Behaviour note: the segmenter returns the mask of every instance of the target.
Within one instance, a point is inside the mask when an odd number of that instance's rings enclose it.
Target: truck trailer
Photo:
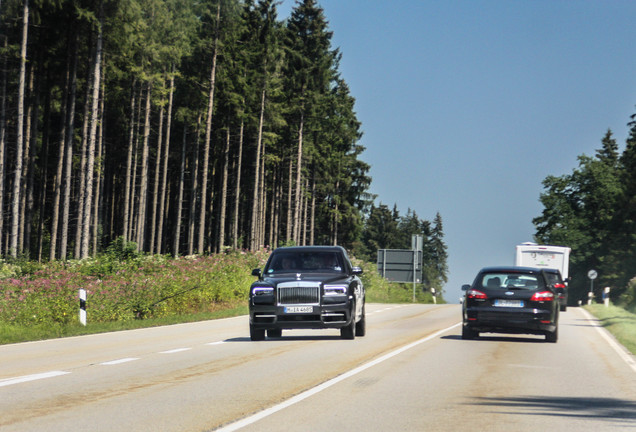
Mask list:
[[[540,245],[531,242],[527,242],[516,246],[515,261],[515,266],[546,268],[556,269],[560,271],[562,278],[567,281],[569,277],[569,257],[571,248],[562,246]]]

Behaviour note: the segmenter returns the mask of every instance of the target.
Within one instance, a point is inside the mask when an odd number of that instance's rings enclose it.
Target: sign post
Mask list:
[[[592,269],[588,271],[587,275],[590,280],[590,290],[588,296],[588,305],[591,305],[593,297],[593,287],[594,279],[596,279],[598,275],[597,271],[593,269]]]

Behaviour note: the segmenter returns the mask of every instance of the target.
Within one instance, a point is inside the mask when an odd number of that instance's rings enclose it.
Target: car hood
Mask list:
[[[334,274],[316,273],[280,273],[282,274],[266,276],[263,279],[264,282],[276,285],[284,282],[303,281],[330,283],[338,282],[340,281],[345,282],[351,278],[344,274],[332,275]]]

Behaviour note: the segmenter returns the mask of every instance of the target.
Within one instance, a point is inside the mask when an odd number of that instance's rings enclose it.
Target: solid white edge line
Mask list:
[[[248,417],[215,430],[221,432],[233,432],[252,424],[260,420],[306,399],[330,387],[361,372],[400,354],[416,346],[431,340],[448,331],[460,325],[461,322],[449,327],[438,331],[426,337],[404,346],[385,355],[329,380],[317,386],[303,392],[293,397],[274,406],[259,412]]]
[[[100,363],[100,365],[104,365],[108,366],[111,365],[115,365],[132,361],[139,360],[139,358],[122,358],[124,359],[120,359],[106,362]]]
[[[69,374],[71,372],[61,371],[53,371],[49,372],[41,373],[12,378],[0,380],[0,387],[12,385],[31,381],[48,378]]]
[[[619,355],[626,364],[636,373],[636,362],[633,355],[622,345],[618,342],[610,332],[599,324],[598,323],[598,319],[591,314],[583,308],[579,308],[583,313],[592,326],[595,327],[598,332]]]

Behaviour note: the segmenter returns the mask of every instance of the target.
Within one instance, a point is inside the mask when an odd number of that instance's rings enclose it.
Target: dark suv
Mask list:
[[[545,335],[546,341],[556,343],[558,336],[559,305],[556,290],[545,269],[521,267],[489,267],[480,270],[472,285],[465,285],[461,288],[466,291],[463,303],[463,316],[462,339],[471,339],[478,337],[481,332],[533,334]]]
[[[365,291],[359,276],[363,271],[358,267],[353,267],[344,248],[337,246],[301,246],[299,247],[281,247],[272,252],[262,272],[256,268],[251,274],[260,278],[251,285],[249,296],[250,328],[250,337],[252,341],[264,340],[266,335],[270,337],[281,337],[283,329],[312,329],[339,328],[343,339],[353,339],[357,336],[364,336],[366,331],[365,318]]]

